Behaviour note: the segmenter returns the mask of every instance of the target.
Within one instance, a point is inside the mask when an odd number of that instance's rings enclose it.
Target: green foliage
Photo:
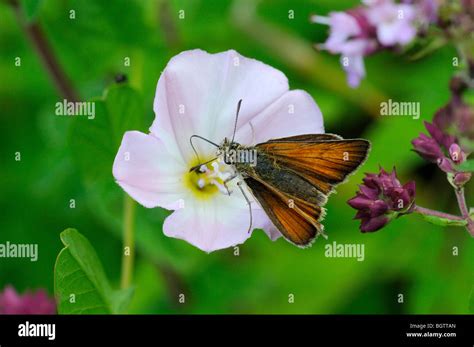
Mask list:
[[[107,279],[101,263],[94,249],[87,239],[74,229],[67,229],[60,235],[65,248],[62,249],[57,258],[55,266],[55,296],[58,301],[58,312],[61,314],[95,314],[120,313],[126,308],[131,298],[132,290],[113,291]]]
[[[24,13],[28,21],[31,21],[35,19],[39,11],[44,0],[21,0],[21,5],[23,8]]]
[[[470,159],[472,160],[467,160],[464,162],[458,165],[457,168],[461,171],[470,172],[474,172],[474,160]]]
[[[366,58],[367,78],[357,91],[347,88],[338,57],[314,50],[312,44],[326,39],[328,27],[308,22],[309,16],[356,6],[360,1],[255,0],[257,15],[247,27],[232,12],[237,1],[172,0],[166,8],[163,1],[111,1],[75,2],[76,20],[69,19],[70,1],[22,1],[33,19],[41,23],[54,52],[83,100],[96,100],[96,118],[55,116],[54,104],[62,99],[5,2],[0,3],[0,103],[2,111],[0,190],[0,242],[30,242],[39,244],[40,256],[37,264],[8,260],[0,262],[0,288],[11,283],[21,291],[30,288],[45,287],[52,293],[54,262],[62,247],[58,236],[65,226],[73,226],[83,233],[99,253],[104,282],[98,288],[109,288],[108,302],[96,294],[102,311],[119,312],[116,296],[124,296],[131,300],[128,312],[142,313],[468,313],[474,266],[472,259],[474,244],[463,228],[433,225],[413,216],[404,216],[391,222],[388,227],[374,234],[360,234],[352,209],[346,203],[356,190],[363,173],[377,171],[379,163],[387,169],[395,165],[403,183],[414,178],[417,184],[417,201],[420,205],[450,213],[458,213],[452,189],[434,165],[428,166],[412,151],[410,141],[424,130],[422,120],[431,120],[435,111],[449,100],[448,80],[456,71],[451,62],[456,51],[448,45],[414,62],[394,53],[377,54]],[[365,165],[330,197],[325,226],[331,242],[365,244],[365,261],[325,258],[324,253],[325,240],[319,239],[312,248],[301,251],[281,239],[273,243],[261,232],[256,232],[240,249],[239,257],[232,249],[206,254],[180,240],[164,237],[161,226],[169,211],[136,207],[136,250],[135,295],[111,290],[119,282],[124,191],[113,180],[112,164],[125,131],[138,130],[146,132],[153,120],[152,104],[157,81],[171,56],[192,47],[217,52],[231,48],[276,67],[287,75],[291,88],[307,89],[323,111],[326,130],[348,137],[363,137],[372,141],[372,151]],[[421,102],[420,120],[403,117],[383,117],[376,115],[379,105],[366,98],[367,92],[395,100]],[[66,264],[85,271],[69,250],[61,252]],[[109,86],[117,73],[127,74],[129,84]],[[395,303],[396,293],[406,293],[406,304]],[[177,304],[179,293],[186,293],[186,304]],[[474,201],[469,182],[466,188],[468,202]],[[15,67],[13,61],[16,56],[22,57],[22,68]],[[69,248],[84,247],[75,245],[78,236],[68,241]],[[288,20],[288,7],[294,8],[295,18]],[[180,8],[187,12],[184,20],[177,18]],[[59,311],[73,308],[64,300]],[[461,248],[458,256],[452,256],[452,246]],[[70,199],[76,199],[76,209],[68,208]],[[17,163],[13,157],[19,150],[23,158]],[[124,57],[131,57],[131,66],[124,66]],[[289,293],[296,295],[294,304],[288,302]],[[92,281],[88,289],[98,290]]]
[[[468,223],[467,222],[463,220],[453,220],[430,215],[426,215],[422,214],[423,217],[426,221],[435,225],[442,226],[464,226]]]

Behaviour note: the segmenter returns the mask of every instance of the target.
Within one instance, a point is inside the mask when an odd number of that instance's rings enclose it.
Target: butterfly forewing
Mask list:
[[[321,192],[327,195],[331,192],[334,186],[344,181],[346,177],[358,168],[365,159],[370,146],[368,141],[360,139],[342,139],[336,135],[326,134],[318,135],[303,135],[282,139],[274,140],[256,145],[257,149],[272,157],[276,165],[287,168],[296,172],[302,177],[309,181]]]
[[[245,181],[253,194],[274,224],[286,239],[300,246],[308,245],[317,235],[323,231],[323,227],[320,223],[324,216],[324,210],[322,206],[327,202],[327,195],[331,193],[336,185],[344,181],[346,177],[357,169],[364,161],[370,148],[369,142],[361,139],[343,139],[337,135],[327,134],[310,134],[272,140],[256,145],[258,155],[256,168],[245,170],[246,177]]]

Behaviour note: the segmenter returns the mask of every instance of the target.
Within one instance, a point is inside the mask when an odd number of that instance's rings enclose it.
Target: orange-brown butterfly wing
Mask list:
[[[344,181],[346,177],[357,169],[365,160],[370,149],[370,143],[362,139],[343,139],[336,135],[328,134],[318,134],[314,135],[303,135],[273,140],[256,145],[257,150],[262,151],[274,160],[276,165],[290,169],[313,184],[319,191],[326,195],[332,192],[334,186]]]
[[[310,245],[317,235],[323,232],[323,226],[319,222],[324,216],[324,209],[316,204],[312,204],[300,199],[288,195],[277,190],[257,177],[246,177],[245,182],[272,222],[285,238],[297,246],[304,247]]]

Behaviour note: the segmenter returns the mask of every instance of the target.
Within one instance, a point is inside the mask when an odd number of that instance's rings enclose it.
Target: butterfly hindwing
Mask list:
[[[290,196],[275,189],[273,187],[257,178],[247,177],[245,182],[272,222],[285,238],[297,246],[304,247],[310,245],[317,235],[323,232],[323,227],[319,222],[324,216],[324,209],[319,206],[295,197]]]

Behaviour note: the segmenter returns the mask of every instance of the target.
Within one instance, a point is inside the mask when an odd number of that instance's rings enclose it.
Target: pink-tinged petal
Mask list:
[[[294,90],[286,93],[258,114],[237,131],[236,136],[236,141],[243,144],[250,145],[268,141],[268,140],[278,138],[304,134],[315,134],[324,133],[324,126],[321,111],[311,96],[303,90]]]
[[[346,73],[347,77],[347,83],[351,88],[355,88],[359,86],[360,82],[365,76],[365,67],[363,57],[362,55],[356,55],[352,56],[341,56],[341,64]]]
[[[149,131],[161,138],[171,153],[178,154],[187,161],[194,159],[194,154],[189,143],[190,136],[197,134],[220,144],[225,137],[231,137],[234,125],[237,103],[242,98],[242,106],[239,117],[239,126],[243,125],[256,114],[260,113],[288,90],[288,81],[283,73],[259,61],[247,58],[232,50],[215,54],[210,54],[201,50],[194,50],[181,53],[171,59],[160,77],[157,87],[154,105],[156,118]],[[198,151],[203,157],[215,154],[215,148],[199,140],[195,142]]]
[[[344,12],[332,12],[329,17],[330,33],[328,39],[324,45],[325,49],[333,53],[342,53],[350,40],[349,39],[358,35],[361,33],[361,29],[357,21],[353,16],[348,14]]]
[[[190,197],[184,200],[184,207],[172,213],[165,221],[163,227],[163,231],[167,236],[182,239],[204,251],[209,252],[234,246],[242,243],[252,235],[248,231],[250,219],[248,207],[245,200],[241,198],[239,191],[234,191],[231,196],[220,195],[208,200],[199,201]],[[279,236],[269,226],[269,219],[261,208],[253,208],[252,213],[253,222],[252,229],[263,228],[270,230],[270,236],[273,240]]]
[[[261,227],[269,238],[273,241],[274,241],[281,237],[282,235],[280,231],[268,220],[268,223],[265,225]]]
[[[397,44],[404,45],[411,41],[416,35],[416,29],[413,22],[416,14],[414,6],[410,4],[397,4],[389,2],[385,2],[376,5],[368,10],[368,18],[371,23],[377,27],[377,37],[381,44],[385,46],[392,46]]]
[[[118,184],[134,199],[145,207],[150,208],[158,206],[169,209],[175,209],[180,208],[181,200],[186,193],[182,179],[187,170],[185,163],[172,156],[167,150],[162,142],[154,136],[141,133],[137,131],[130,131],[125,133],[120,147],[115,159],[113,166],[113,174]]]

